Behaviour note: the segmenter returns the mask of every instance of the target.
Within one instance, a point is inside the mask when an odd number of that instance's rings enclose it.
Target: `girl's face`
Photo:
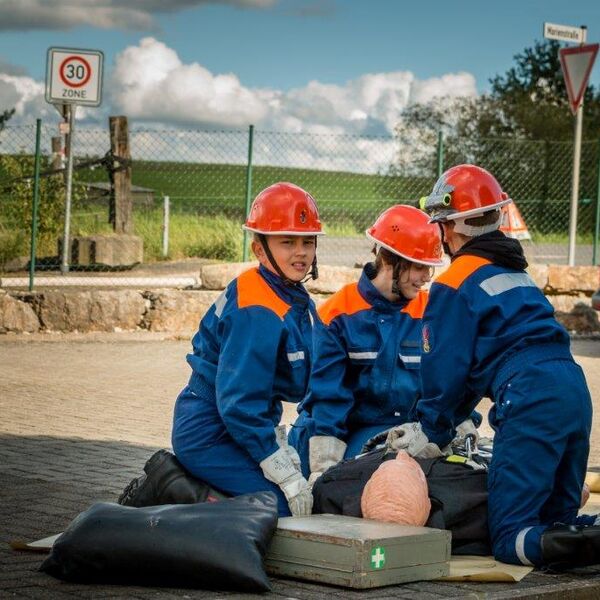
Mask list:
[[[305,278],[311,267],[316,251],[316,241],[315,236],[301,236],[267,235],[266,239],[274,259],[286,277],[292,281],[299,282]],[[277,274],[270,262],[261,243],[255,240],[251,243],[253,251],[260,263],[269,270]]]
[[[433,273],[433,268],[429,266],[411,262],[408,267],[400,271],[398,286],[406,299],[411,300],[415,298],[423,286],[431,280]]]

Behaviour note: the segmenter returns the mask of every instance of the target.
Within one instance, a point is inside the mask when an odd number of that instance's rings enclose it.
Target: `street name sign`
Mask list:
[[[587,34],[587,27],[576,27],[545,22],[543,23],[543,34],[545,38],[574,43],[584,44],[586,42]]]
[[[46,76],[46,88],[45,97],[47,102],[55,104],[72,104],[88,106],[97,106],[101,103],[102,91],[103,55],[102,51],[79,49],[50,47],[47,53]]]
[[[560,49],[559,56],[562,68],[572,113],[576,114],[579,107],[582,101],[591,71],[599,48],[599,43]]]

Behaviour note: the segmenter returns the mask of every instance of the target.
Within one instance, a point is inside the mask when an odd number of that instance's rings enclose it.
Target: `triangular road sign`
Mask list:
[[[596,56],[598,52],[599,44],[595,43],[577,47],[563,48],[559,50],[559,56],[566,85],[569,101],[573,114],[575,114],[581,103]]]
[[[520,240],[530,240],[531,236],[529,232],[526,224],[521,214],[514,201],[502,207],[503,219],[500,229],[508,237]]]

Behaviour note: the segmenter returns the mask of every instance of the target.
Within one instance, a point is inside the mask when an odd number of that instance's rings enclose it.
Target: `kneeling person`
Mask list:
[[[276,432],[282,413],[282,401],[299,402],[306,393],[312,348],[312,325],[316,318],[315,307],[302,283],[308,273],[316,278],[316,236],[323,234],[315,201],[304,189],[288,183],[278,183],[262,191],[255,199],[244,228],[255,235],[251,246],[261,266],[247,271],[231,282],[202,319],[199,329],[192,341],[194,351],[186,357],[193,371],[189,382],[177,398],[173,420],[172,445],[177,458],[188,471],[220,491],[231,495],[270,490],[278,495],[280,516],[310,514],[312,506],[311,490],[301,472],[297,453],[283,441],[278,441]]]

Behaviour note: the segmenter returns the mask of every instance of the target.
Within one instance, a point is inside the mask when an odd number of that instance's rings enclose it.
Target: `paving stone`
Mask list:
[[[169,447],[173,401],[190,375],[184,358],[190,347],[189,342],[150,338],[146,341],[137,337],[130,339],[115,335],[102,338],[51,336],[25,340],[0,338],[0,536],[0,597],[59,599],[66,598],[184,598],[273,599],[294,598],[301,600],[342,599],[394,599],[491,598],[596,598],[600,597],[600,568],[590,568],[574,574],[531,573],[520,584],[496,584],[419,582],[364,591],[358,591],[291,580],[273,579],[273,593],[260,595],[198,590],[150,588],[135,586],[87,586],[64,583],[37,571],[44,555],[12,551],[5,542],[15,538],[30,541],[63,531],[76,515],[98,501],[114,501],[129,479],[139,476],[147,459],[160,447]],[[594,398],[600,398],[600,341],[573,342],[577,359],[583,367]],[[600,464],[600,410],[596,410],[591,453],[592,464]],[[293,407],[285,406],[284,418],[293,419]]]

